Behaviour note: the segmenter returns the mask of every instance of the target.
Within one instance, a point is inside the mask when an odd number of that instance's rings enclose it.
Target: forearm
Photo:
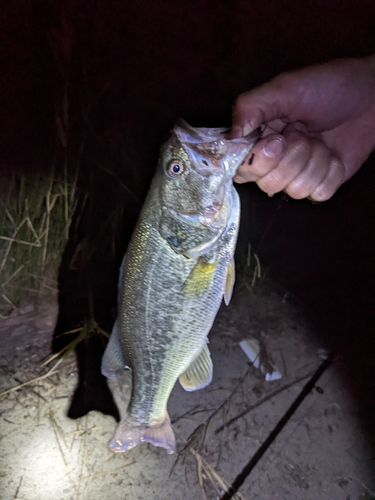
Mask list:
[[[343,159],[346,173],[345,181],[356,173],[364,162],[375,148],[375,54],[367,57],[360,59],[363,68],[362,73],[367,75],[369,86],[371,90],[367,94],[370,98],[367,109],[348,127],[348,138],[349,144],[353,139],[353,125],[359,130],[354,139],[353,148],[346,148],[343,155]]]

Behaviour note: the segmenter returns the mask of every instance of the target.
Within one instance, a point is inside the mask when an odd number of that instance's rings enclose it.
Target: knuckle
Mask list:
[[[282,191],[285,186],[284,176],[280,172],[278,169],[274,169],[258,181],[258,186],[264,191],[268,193],[274,193]]]
[[[302,180],[298,179],[296,179],[287,186],[284,191],[291,197],[295,199],[303,199],[309,196],[311,191],[310,187],[307,183]]]
[[[243,183],[253,181],[251,173],[245,168],[245,169],[240,167],[237,171],[235,176],[234,176],[233,180],[238,183]]]
[[[306,156],[310,154],[312,147],[311,141],[306,135],[296,132],[291,133],[291,154],[295,156]]]
[[[234,109],[242,109],[247,107],[248,106],[249,96],[249,92],[247,92],[240,94],[236,99],[234,105]]]
[[[243,94],[240,94],[235,100],[233,106],[233,111],[235,111],[239,108],[243,106],[242,105],[244,99]]]
[[[345,175],[345,168],[343,163],[336,157],[332,157],[331,163],[331,167],[332,171],[334,171],[339,181],[340,179],[341,183],[344,179]]]
[[[258,161],[253,163],[252,168],[253,175],[258,176],[256,177],[264,178],[269,175],[272,171],[274,167],[269,165],[267,162]]]
[[[317,201],[326,201],[331,198],[334,193],[334,190],[328,189],[328,187],[324,185],[320,185],[312,194],[311,197],[312,200]]]
[[[317,201],[325,201],[332,197],[332,196],[337,190],[343,182],[345,177],[345,169],[343,164],[337,157],[332,157],[329,168],[329,171],[327,175],[317,188],[315,190],[312,196]]]
[[[234,182],[240,184],[245,183],[248,181],[241,176],[243,175],[237,174],[233,177],[233,180]]]
[[[293,74],[292,73],[288,71],[284,71],[272,79],[270,83],[274,86],[277,91],[279,91],[285,88],[288,89],[295,86],[295,78],[293,78]]]

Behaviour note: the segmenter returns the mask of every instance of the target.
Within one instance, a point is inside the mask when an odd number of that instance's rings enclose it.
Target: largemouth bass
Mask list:
[[[175,437],[167,411],[167,403],[177,378],[185,390],[192,391],[203,388],[211,382],[213,367],[207,344],[207,337],[223,298],[229,304],[235,279],[234,255],[239,223],[240,209],[239,198],[232,182],[233,176],[257,140],[259,132],[248,137],[230,140],[224,139],[225,129],[193,128],[181,120],[175,125],[170,138],[162,147],[158,167],[124,258],[120,271],[118,315],[102,363],[102,373],[110,379],[127,366],[132,369],[132,395],[126,414],[120,423],[109,445],[114,452],[121,452],[131,449],[141,442],[147,442],[166,449],[169,454],[175,452]]]

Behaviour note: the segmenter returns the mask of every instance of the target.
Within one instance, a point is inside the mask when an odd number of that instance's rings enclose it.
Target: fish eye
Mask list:
[[[167,171],[167,174],[171,177],[176,177],[180,175],[184,170],[184,166],[182,162],[178,160],[172,160],[169,164],[166,171]]]

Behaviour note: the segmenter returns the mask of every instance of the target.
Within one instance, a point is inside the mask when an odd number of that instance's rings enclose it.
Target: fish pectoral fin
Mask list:
[[[183,388],[187,391],[193,391],[201,389],[209,385],[212,381],[213,367],[209,349],[206,343],[198,356],[192,362],[185,372],[180,375],[179,380]]]
[[[235,263],[234,258],[233,256],[231,262],[229,265],[227,271],[226,283],[225,287],[224,296],[224,301],[227,306],[229,305],[233,293],[233,289],[235,281]]]
[[[126,364],[121,348],[118,337],[119,331],[117,319],[113,327],[110,339],[105,350],[102,360],[101,367],[101,373],[105,376],[110,379],[114,378],[117,372],[123,370]]]
[[[133,417],[127,417],[122,420],[109,444],[110,448],[115,452],[124,452],[133,448],[142,442],[146,442],[151,444],[154,446],[165,448],[169,454],[175,453],[176,449],[175,436],[168,414],[166,414],[165,418],[160,422],[146,426],[140,425],[138,421]]]
[[[201,294],[207,290],[212,282],[214,277],[217,266],[217,261],[212,262],[206,262],[203,258],[199,258],[196,264],[190,273],[185,283],[184,287],[184,291],[187,295],[191,295],[196,296]]]

